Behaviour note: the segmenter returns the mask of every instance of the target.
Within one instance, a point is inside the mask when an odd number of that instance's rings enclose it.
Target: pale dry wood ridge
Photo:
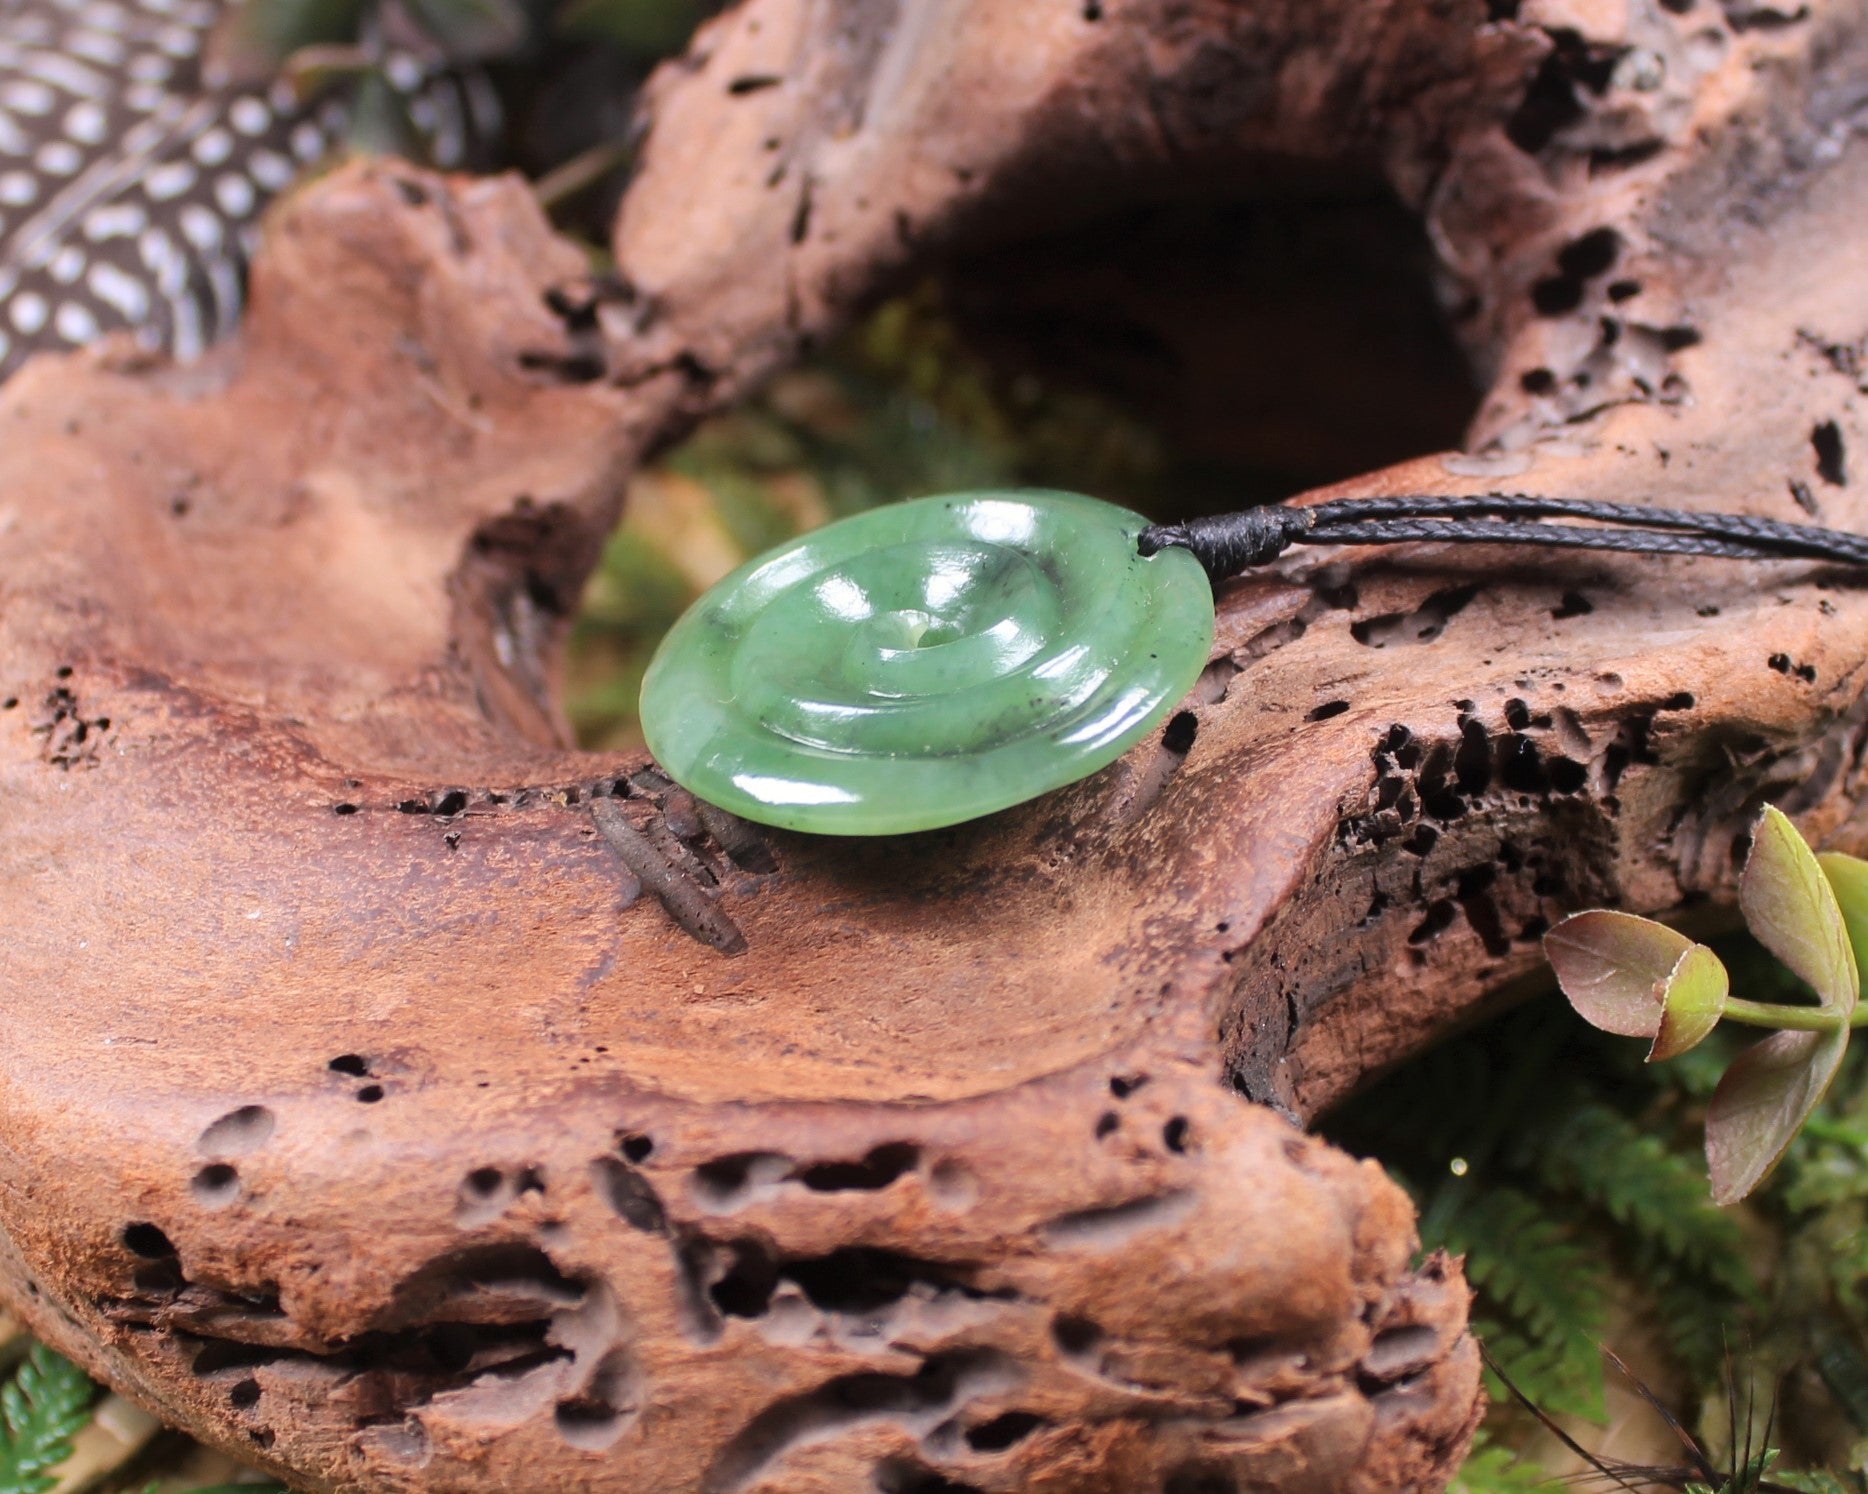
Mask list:
[[[1375,474],[1358,491],[1497,486],[1748,510],[1861,527],[1868,220],[1868,40],[1861,3],[1190,3],[1186,0],[749,0],[657,80],[646,160],[616,233],[627,288],[598,293],[516,183],[442,180],[391,165],[351,168],[282,206],[258,262],[247,334],[205,365],[178,371],[114,351],[31,365],[0,394],[0,942],[0,1295],[40,1333],[167,1417],[312,1489],[788,1491],[1437,1490],[1475,1421],[1478,1370],[1457,1266],[1413,1264],[1412,1211],[1391,1182],[1291,1126],[1535,967],[1543,924],[1584,901],[1660,911],[1731,896],[1736,838],[1766,796],[1828,843],[1858,847],[1868,606],[1855,579],[1808,568],[1460,555],[1312,556],[1229,590],[1187,753],[1153,743],[1086,784],[971,828],[872,845],[762,834],[701,809],[645,765],[573,752],[552,693],[557,643],[627,474],[647,452],[799,354],[899,273],[942,254],[1165,194],[1248,195],[1259,178],[1348,162],[1382,171],[1425,221],[1452,281],[1460,334],[1494,381],[1469,454]]]

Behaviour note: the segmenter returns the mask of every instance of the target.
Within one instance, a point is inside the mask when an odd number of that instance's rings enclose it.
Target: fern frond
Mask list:
[[[1623,1229],[1636,1256],[1658,1257],[1739,1300],[1754,1300],[1758,1290],[1735,1220],[1710,1202],[1702,1160],[1670,1151],[1662,1141],[1607,1104],[1586,1101],[1558,1114],[1529,1141],[1535,1152],[1535,1170],[1549,1187],[1573,1193],[1603,1211]]]
[[[1468,1278],[1480,1295],[1485,1319],[1475,1324],[1493,1354],[1530,1398],[1551,1409],[1598,1419],[1603,1413],[1603,1372],[1597,1346],[1610,1290],[1602,1263],[1576,1242],[1568,1227],[1515,1187],[1494,1187],[1470,1197],[1447,1225],[1446,1245],[1465,1255]]]
[[[1809,1494],[1868,1494],[1868,1477],[1860,1473],[1812,1472],[1794,1472],[1773,1470],[1770,1477],[1777,1484]]]
[[[35,1345],[8,1381],[0,1387],[0,1494],[43,1494],[55,1485],[48,1472],[71,1455],[74,1435],[87,1423],[96,1388],[80,1369],[42,1345]]]
[[[1493,1437],[1482,1428],[1475,1440],[1469,1457],[1449,1487],[1446,1494],[1538,1494],[1551,1488],[1551,1474],[1534,1460],[1526,1458]]]
[[[1786,1208],[1794,1213],[1803,1214],[1859,1203],[1868,1197],[1868,1161],[1856,1147],[1833,1145],[1825,1139],[1814,1139],[1811,1144],[1799,1148],[1779,1193]]]
[[[1835,1324],[1829,1324],[1814,1330],[1810,1352],[1811,1363],[1838,1406],[1858,1433],[1868,1433],[1868,1361],[1850,1333]]]
[[[243,1483],[239,1484],[220,1484],[189,1489],[178,1494],[290,1494],[283,1486],[275,1483],[256,1484]],[[163,1494],[163,1480],[155,1480],[143,1486],[139,1494]]]
[[[1644,1290],[1654,1321],[1676,1362],[1697,1381],[1715,1384],[1739,1310],[1759,1301],[1759,1288],[1735,1219],[1711,1204],[1701,1156],[1670,1150],[1664,1140],[1608,1104],[1580,1097],[1558,1110],[1520,1144],[1523,1165],[1537,1178],[1539,1194],[1569,1195],[1605,1216],[1616,1253]]]
[[[1676,1274],[1666,1261],[1641,1262],[1635,1273],[1647,1314],[1674,1364],[1685,1373],[1692,1388],[1702,1394],[1712,1394],[1722,1384],[1727,1354],[1737,1352],[1744,1343],[1747,1319],[1735,1309],[1733,1298],[1710,1292],[1699,1281]]]

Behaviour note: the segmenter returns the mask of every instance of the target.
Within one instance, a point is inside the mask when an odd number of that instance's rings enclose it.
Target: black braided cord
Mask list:
[[[1494,493],[1468,496],[1414,494],[1335,500],[1306,508],[1276,505],[1147,528],[1138,543],[1144,556],[1173,545],[1190,550],[1216,582],[1276,558],[1292,544],[1386,544],[1412,541],[1504,544],[1751,560],[1809,559],[1868,566],[1868,536],[1740,514],[1700,513],[1609,502]],[[1538,522],[1548,518],[1583,519],[1587,525]]]

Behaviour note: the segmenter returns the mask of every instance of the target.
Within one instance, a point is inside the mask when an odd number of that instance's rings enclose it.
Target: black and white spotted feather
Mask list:
[[[0,0],[0,379],[36,351],[78,347],[109,331],[129,330],[145,345],[189,360],[236,326],[243,303],[245,266],[265,204],[343,141],[349,122],[340,95],[302,105],[286,83],[212,90],[202,84],[201,53],[228,0]],[[394,52],[383,67],[439,166],[460,165],[474,140],[490,135],[498,108],[482,80]]]

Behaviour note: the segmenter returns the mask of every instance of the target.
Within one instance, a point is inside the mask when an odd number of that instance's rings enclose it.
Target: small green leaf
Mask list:
[[[303,107],[334,89],[353,86],[370,75],[376,66],[369,52],[361,46],[334,43],[313,45],[298,49],[287,59],[278,76],[291,90],[298,104]]]
[[[400,94],[380,72],[372,71],[363,75],[354,94],[345,144],[350,151],[365,155],[388,155],[420,160],[423,154],[420,138]]]
[[[1868,967],[1868,862],[1856,857],[1836,852],[1818,853],[1817,860],[1837,899],[1855,956],[1858,971]]]
[[[1564,919],[1544,937],[1544,949],[1566,996],[1580,1015],[1593,1026],[1618,1035],[1657,1037],[1661,1029],[1666,985],[1685,956],[1695,947],[1685,936],[1648,918],[1609,910],[1591,910]]]
[[[1758,823],[1741,882],[1740,903],[1749,927],[1759,942],[1814,989],[1822,1005],[1846,1016],[1853,1011],[1859,994],[1859,978],[1848,932],[1831,883],[1807,844],[1783,812],[1767,804]]]
[[[1664,984],[1662,1013],[1658,1031],[1647,1058],[1651,1061],[1670,1059],[1690,1050],[1710,1034],[1723,1015],[1729,991],[1729,976],[1723,963],[1709,947],[1694,943],[1683,953]]]
[[[1726,1072],[1708,1107],[1705,1130],[1714,1201],[1724,1206],[1746,1197],[1776,1165],[1833,1080],[1849,1041],[1850,1027],[1841,1025],[1827,1032],[1781,1031],[1745,1050]]]

